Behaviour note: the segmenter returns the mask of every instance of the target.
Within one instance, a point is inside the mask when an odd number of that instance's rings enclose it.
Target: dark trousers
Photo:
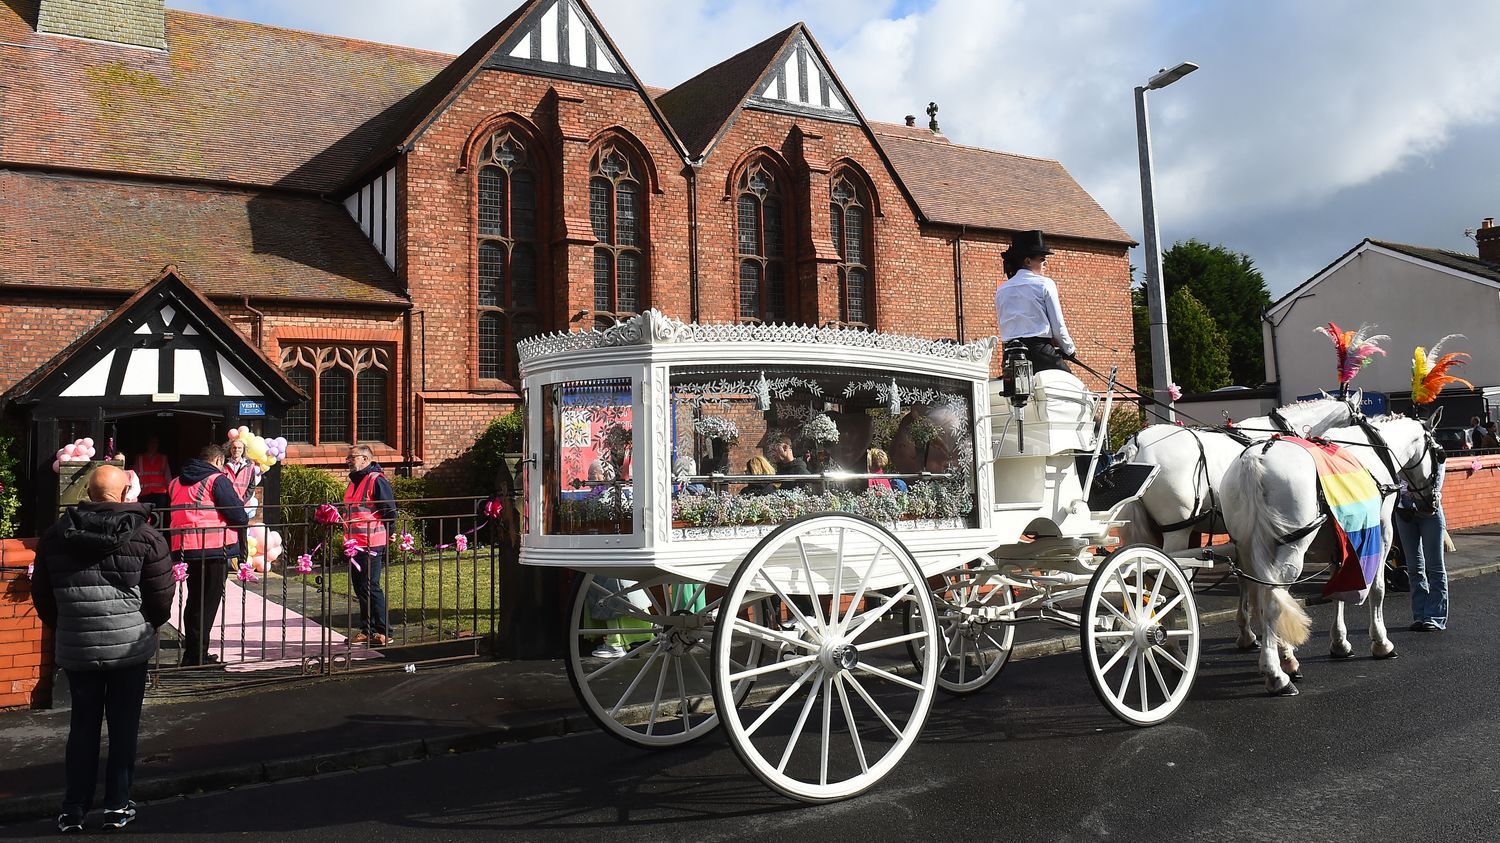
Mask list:
[[[66,786],[63,809],[68,814],[86,814],[92,805],[97,782],[102,720],[108,719],[109,751],[106,767],[104,807],[108,810],[124,808],[129,801],[137,750],[138,731],[148,673],[148,663],[134,666],[107,670],[66,670],[72,701],[70,730],[65,754]]]
[[[1033,370],[1037,372],[1054,369],[1071,372],[1060,351],[1049,337],[1024,337],[1017,340],[1025,345],[1028,359],[1033,363]]]
[[[227,554],[224,548],[202,551],[183,551],[180,559],[188,565],[187,598],[183,613],[183,652],[180,664],[185,665],[204,664],[209,635],[224,597],[227,572]]]
[[[361,631],[367,634],[379,633],[389,635],[389,628],[386,596],[383,587],[383,574],[386,557],[386,547],[362,549],[352,560],[358,567],[351,566],[351,580],[358,605],[358,625]]]

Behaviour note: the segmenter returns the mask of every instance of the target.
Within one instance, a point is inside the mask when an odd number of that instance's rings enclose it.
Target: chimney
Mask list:
[[[905,115],[905,126],[910,127],[916,127],[916,119],[915,115]]]
[[[41,0],[37,17],[37,31],[162,50],[166,49],[164,18],[164,0]]]
[[[1485,218],[1481,223],[1479,228],[1475,233],[1475,238],[1478,248],[1478,255],[1481,260],[1487,263],[1500,265],[1500,227],[1495,226],[1493,218]]]

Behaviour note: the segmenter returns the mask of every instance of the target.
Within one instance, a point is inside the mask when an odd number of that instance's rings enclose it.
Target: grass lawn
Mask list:
[[[487,632],[497,599],[489,551],[484,548],[457,554],[447,550],[440,555],[431,552],[425,557],[395,551],[393,564],[388,564],[381,575],[392,625],[419,624],[448,631],[473,630],[477,622],[481,632]],[[354,597],[349,569],[343,565],[322,576],[324,582],[319,587],[316,574],[294,575],[294,581],[302,581],[338,596]]]

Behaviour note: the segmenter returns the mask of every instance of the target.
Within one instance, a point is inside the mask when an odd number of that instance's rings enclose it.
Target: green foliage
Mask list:
[[[1117,405],[1111,411],[1107,430],[1108,452],[1113,453],[1119,450],[1127,439],[1139,431],[1144,425],[1142,415],[1138,409],[1129,405],[1121,406]]]
[[[488,495],[495,492],[495,481],[504,453],[521,453],[524,442],[525,412],[524,405],[516,405],[509,413],[494,418],[469,450],[470,463],[472,471],[473,491],[479,494]]]
[[[1180,288],[1168,299],[1169,342],[1174,380],[1185,393],[1206,392],[1231,384],[1230,355],[1227,340],[1207,308],[1186,288]]]
[[[326,471],[306,466],[283,463],[281,467],[281,503],[286,509],[286,521],[302,520],[311,516],[310,508],[327,503],[337,504],[342,502],[345,484]]]
[[[1264,279],[1249,256],[1218,245],[1209,245],[1193,239],[1175,244],[1163,254],[1163,279],[1169,302],[1179,290],[1186,289],[1203,305],[1221,330],[1227,349],[1229,383],[1255,387],[1265,381],[1263,336],[1261,314],[1271,301]],[[1175,320],[1169,315],[1169,331],[1176,332]],[[1176,375],[1176,343],[1172,342],[1172,351]],[[1176,381],[1187,388],[1180,375]]]
[[[18,517],[20,506],[20,496],[18,491],[16,470],[20,459],[20,445],[18,439],[5,430],[0,429],[0,539],[14,537],[18,526]]]

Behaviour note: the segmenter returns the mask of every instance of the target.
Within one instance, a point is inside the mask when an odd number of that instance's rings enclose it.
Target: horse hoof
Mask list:
[[[1377,660],[1387,660],[1399,658],[1398,650],[1393,649],[1386,654],[1373,654],[1373,658]]]
[[[1330,658],[1335,659],[1346,659],[1351,657],[1352,653],[1352,648],[1344,649],[1335,648],[1330,651]]]
[[[1287,674],[1292,682],[1299,682],[1303,679],[1303,675],[1299,672],[1291,672]]]
[[[1247,643],[1236,642],[1237,649],[1243,652],[1253,651],[1257,651],[1261,649],[1260,641],[1256,640],[1246,644]]]
[[[1300,694],[1294,683],[1289,679],[1286,684],[1278,689],[1268,690],[1268,695],[1273,696],[1294,696]]]

